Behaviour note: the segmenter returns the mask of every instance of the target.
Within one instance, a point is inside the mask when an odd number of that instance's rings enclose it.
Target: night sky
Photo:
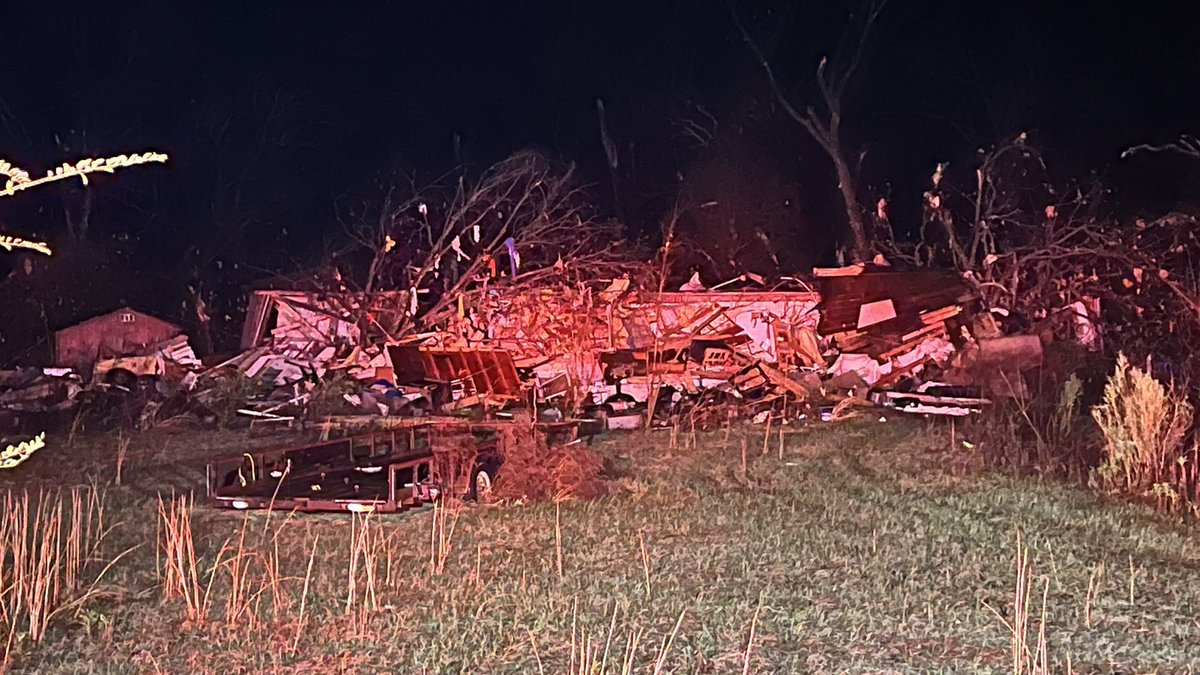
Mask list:
[[[262,275],[302,265],[337,234],[335,205],[370,199],[383,177],[400,170],[428,181],[461,164],[479,169],[528,146],[577,163],[606,209],[616,212],[597,124],[596,99],[602,99],[623,158],[619,176],[631,233],[649,239],[700,155],[679,133],[679,122],[704,109],[725,133],[740,135],[741,152],[797,186],[804,208],[797,221],[824,248],[842,219],[827,158],[779,109],[721,0],[656,2],[374,3],[327,3],[157,2],[129,0],[117,3],[13,2],[0,28],[7,63],[0,77],[0,155],[35,170],[65,159],[154,148],[172,154],[171,166],[136,169],[102,181],[92,225],[97,239],[117,238],[134,253],[133,266],[161,278],[223,258],[259,266]],[[847,102],[846,141],[865,150],[863,189],[893,195],[893,219],[910,226],[918,219],[920,194],[936,161],[968,163],[975,150],[1025,130],[1037,141],[1063,177],[1098,173],[1118,191],[1122,208],[1131,213],[1178,208],[1188,199],[1194,176],[1187,161],[1158,155],[1119,160],[1120,151],[1135,142],[1167,142],[1182,132],[1200,133],[1200,52],[1194,32],[1200,8],[1181,10],[1154,3],[1007,2],[891,0],[880,16],[864,66]],[[780,79],[798,104],[812,101],[815,63],[834,49],[858,3],[737,2],[738,12],[771,56]],[[0,228],[61,241],[63,222],[50,193],[2,205]],[[234,247],[212,234],[217,210],[228,209],[233,193],[248,235]]]

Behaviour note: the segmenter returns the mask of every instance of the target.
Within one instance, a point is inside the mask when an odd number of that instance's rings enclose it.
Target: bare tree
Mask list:
[[[853,255],[857,260],[870,259],[872,245],[858,197],[857,181],[861,156],[853,158],[846,148],[842,127],[844,119],[844,99],[864,56],[871,30],[878,16],[886,4],[886,0],[873,0],[866,6],[862,23],[858,28],[847,31],[832,59],[824,56],[818,64],[816,78],[822,106],[807,105],[801,110],[783,90],[768,59],[740,19],[734,3],[730,0],[730,8],[734,23],[765,73],[775,98],[790,117],[800,124],[825,151],[833,163],[853,242]]]
[[[609,132],[608,119],[603,100],[598,98],[596,102],[600,137],[610,173],[614,204],[618,218],[622,222],[626,222],[620,185],[620,155],[616,143]]]
[[[579,279],[592,280],[628,272],[631,259],[619,224],[601,219],[584,189],[577,180],[573,166],[561,167],[534,152],[519,152],[489,169],[473,184],[460,177],[452,186],[437,185],[417,190],[412,185],[388,188],[380,206],[372,215],[360,214],[343,223],[351,239],[371,256],[365,276],[357,280],[336,275],[350,297],[356,296],[351,286],[358,286],[361,306],[379,307],[376,290],[398,290],[402,305],[386,312],[388,323],[376,326],[395,338],[416,329],[438,324],[472,303],[471,298],[495,285],[528,286]]]
[[[90,235],[93,213],[95,209],[95,195],[90,184],[73,181],[60,184],[59,189],[63,214],[70,240],[76,242],[86,242]],[[88,141],[87,129],[72,130],[63,136],[55,135],[55,140],[58,151],[65,156],[90,154],[92,150]]]
[[[702,150],[708,148],[716,138],[720,125],[718,120],[705,106],[688,101],[684,112],[675,116],[672,121],[679,139],[692,148]]]
[[[1039,149],[1023,133],[982,153],[971,171],[952,176],[946,165],[938,165],[925,196],[925,222],[919,243],[897,243],[889,254],[916,264],[952,266],[976,284],[986,304],[1024,318],[1034,330],[1070,333],[1081,320],[1093,324],[1109,353],[1123,352],[1132,358],[1171,363],[1194,384],[1200,383],[1200,359],[1194,358],[1192,345],[1200,338],[1200,221],[1188,214],[1170,213],[1157,218],[1122,222],[1113,215],[1104,186],[1094,179],[1065,185],[1055,184]]]

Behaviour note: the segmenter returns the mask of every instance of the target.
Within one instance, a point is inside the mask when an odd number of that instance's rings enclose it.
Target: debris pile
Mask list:
[[[17,432],[26,428],[26,421],[45,415],[68,410],[74,406],[83,386],[81,379],[68,369],[54,368],[27,368],[18,370],[0,371],[0,433]]]
[[[678,291],[645,291],[628,279],[478,288],[458,296],[456,312],[422,332],[393,337],[387,332],[412,310],[412,291],[387,291],[371,294],[261,290],[251,293],[240,354],[204,370],[181,330],[128,309],[119,310],[75,338],[72,344],[121,343],[125,351],[93,359],[86,380],[120,388],[145,379],[167,380],[209,407],[225,409],[214,400],[234,395],[232,411],[256,424],[311,422],[347,428],[380,425],[384,419],[437,416],[512,417],[514,409],[527,408],[540,423],[589,418],[610,429],[687,423],[703,426],[772,415],[820,419],[874,404],[912,413],[960,415],[978,411],[993,396],[1022,396],[1020,371],[1041,365],[1041,337],[1004,334],[974,287],[953,272],[860,264],[814,271],[811,283],[789,277],[772,286],[751,274],[708,289],[696,275]],[[0,379],[0,399],[42,409],[47,403],[70,406],[70,388],[44,374]],[[147,334],[169,334],[165,339],[139,342],[128,335],[134,322]]]
[[[510,351],[518,368],[531,372],[536,402],[569,410],[593,408],[612,418],[627,416],[629,402],[645,404],[655,392],[672,392],[691,397],[718,386],[734,392],[731,379],[754,362],[812,365],[820,359],[815,342],[819,295],[808,290],[778,289],[743,291],[647,292],[633,289],[628,279],[618,279],[606,285],[536,289],[515,294],[490,293],[457,324],[453,323],[437,339],[442,343],[474,348],[497,347]]]
[[[207,374],[214,380],[235,376],[243,378],[252,384],[250,394],[236,412],[259,423],[292,423],[303,417],[319,387],[339,374],[345,374],[368,389],[379,382],[391,383],[393,379],[390,360],[383,344],[362,346],[362,323],[377,324],[387,318],[406,297],[405,293],[383,292],[368,296],[306,291],[257,290],[250,294],[241,340],[242,352],[210,369]],[[341,392],[335,397],[345,405],[362,406],[375,414],[387,414],[388,408],[377,408],[373,395],[365,391],[360,394]]]
[[[534,402],[598,417],[611,429],[662,423],[686,414],[692,423],[700,416],[720,424],[736,418],[755,419],[767,408],[817,416],[818,410],[852,398],[852,405],[871,405],[871,400],[913,412],[958,412],[961,406],[939,406],[935,389],[916,394],[927,407],[912,407],[913,399],[867,398],[870,391],[910,392],[940,374],[955,370],[959,387],[973,385],[963,365],[963,354],[972,354],[977,364],[983,352],[975,335],[991,336],[999,332],[980,310],[978,293],[956,274],[932,270],[897,271],[889,267],[858,265],[814,271],[816,289],[795,280],[769,288],[758,278],[741,278],[746,288],[705,288],[695,275],[680,292],[643,292],[621,278],[605,286],[533,289],[520,293],[490,292],[430,340],[463,348],[509,350],[517,366],[527,366],[531,375]],[[977,388],[948,397],[972,401],[971,411],[986,403]]]
[[[153,352],[161,357],[165,363],[172,364],[181,368],[191,370],[196,370],[202,368],[202,363],[198,358],[190,344],[186,335],[180,335],[152,347]]]
[[[838,356],[829,369],[833,376],[854,372],[869,386],[888,387],[919,373],[928,366],[947,364],[959,347],[972,339],[965,313],[978,301],[978,295],[957,275],[936,270],[894,271],[887,268],[867,270],[861,264],[847,268],[816,271],[822,294],[822,307],[819,334],[829,339]]]
[[[265,387],[285,387],[304,381],[315,382],[321,379],[341,348],[347,349],[359,341],[359,329],[353,322],[346,319],[337,302],[315,293],[271,291],[256,291],[250,296],[242,337],[243,354],[224,364],[234,367],[246,377]]]

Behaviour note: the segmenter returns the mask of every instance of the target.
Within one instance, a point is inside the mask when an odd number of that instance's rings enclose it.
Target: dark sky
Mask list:
[[[725,0],[465,3],[154,2],[68,3],[49,0],[8,6],[0,34],[7,62],[0,74],[0,149],[16,162],[40,167],[87,148],[89,155],[154,147],[174,154],[168,178],[149,168],[121,178],[97,216],[102,231],[120,231],[138,213],[157,209],[158,221],[142,235],[175,257],[212,207],[214,182],[245,179],[261,241],[272,241],[296,251],[327,234],[336,197],[366,191],[383,171],[399,168],[432,178],[454,164],[457,133],[465,162],[482,167],[530,144],[578,162],[602,195],[609,179],[597,130],[595,99],[604,99],[613,136],[622,144],[629,191],[649,197],[629,217],[650,224],[678,172],[687,168],[673,120],[700,105],[729,127],[748,117],[767,121],[758,142],[799,177],[814,204],[836,204],[823,155],[772,103],[764,80],[730,21]],[[872,185],[890,184],[900,203],[914,205],[935,161],[968,159],[972,150],[1022,130],[1032,132],[1065,174],[1099,171],[1135,192],[1131,202],[1172,207],[1191,177],[1176,164],[1151,157],[1118,162],[1120,150],[1136,141],[1167,141],[1184,131],[1199,132],[1200,56],[1195,31],[1200,11],[1151,2],[1115,3],[891,0],[879,20],[866,64],[848,102],[847,137],[867,150],[864,178]],[[816,58],[833,50],[856,3],[739,2],[739,12],[770,52],[782,81],[799,103],[810,99]],[[55,221],[37,227],[54,239]]]

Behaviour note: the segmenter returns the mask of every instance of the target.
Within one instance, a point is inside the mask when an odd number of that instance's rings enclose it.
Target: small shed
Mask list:
[[[153,346],[185,333],[182,328],[174,324],[127,307],[123,307],[109,313],[94,317],[83,322],[55,332],[55,362],[57,366],[72,368],[81,373],[89,373],[99,359],[141,354]]]

